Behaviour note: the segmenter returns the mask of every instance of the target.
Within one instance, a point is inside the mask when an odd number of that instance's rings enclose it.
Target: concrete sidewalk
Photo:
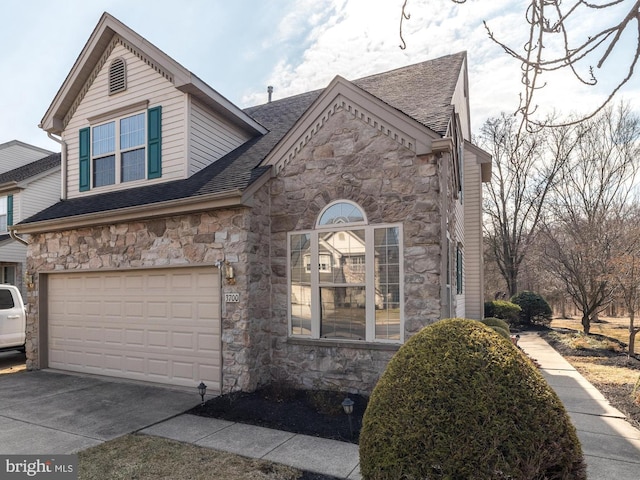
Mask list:
[[[358,446],[354,444],[298,434],[216,419],[184,414],[144,429],[140,433],[164,437],[205,447],[249,457],[267,460],[301,469],[345,479],[360,479]]]
[[[519,345],[528,355],[539,363],[544,377],[559,397],[569,414],[578,434],[586,461],[589,480],[609,480],[617,478],[640,479],[640,431],[629,424],[622,413],[611,406],[604,396],[572,367],[569,363],[535,332],[528,332],[520,335]]]

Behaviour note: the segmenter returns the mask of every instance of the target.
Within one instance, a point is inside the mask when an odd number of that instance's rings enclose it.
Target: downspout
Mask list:
[[[19,236],[18,235],[13,229],[9,228],[9,234],[11,238],[25,245],[28,245],[28,241],[25,240]]]
[[[60,144],[61,146],[61,193],[60,200],[66,200],[67,196],[66,180],[67,162],[67,145],[65,141],[55,136],[51,132],[47,132],[47,136],[52,140]]]

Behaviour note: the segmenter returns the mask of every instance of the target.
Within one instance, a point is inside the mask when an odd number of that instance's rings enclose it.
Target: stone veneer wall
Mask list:
[[[91,270],[210,264],[225,258],[235,268],[236,284],[230,285],[222,279],[223,292],[240,292],[240,303],[222,304],[223,393],[240,390],[250,391],[265,383],[284,380],[306,388],[327,388],[369,394],[398,346],[389,344],[349,343],[288,338],[287,232],[312,229],[321,210],[330,202],[341,199],[353,200],[365,210],[369,223],[401,223],[403,227],[405,340],[425,326],[440,319],[442,198],[441,190],[447,187],[438,161],[434,155],[418,156],[377,130],[339,110],[284,169],[255,193],[248,208],[228,209],[161,219],[127,223],[36,235],[32,237],[28,254],[28,271],[34,274],[35,285],[28,290],[27,300],[30,306],[27,324],[27,369],[39,368],[38,322],[39,273],[61,270]]]
[[[256,365],[264,361],[265,353],[257,350],[257,355],[250,351],[255,342],[252,335],[269,330],[250,319],[255,310],[250,296],[245,294],[250,283],[248,261],[249,242],[251,221],[249,217],[250,208],[235,208],[167,218],[49,233],[32,236],[28,254],[28,271],[34,273],[34,286],[28,290],[27,300],[30,307],[27,320],[27,369],[39,369],[38,314],[39,273],[63,270],[86,270],[139,268],[184,265],[211,265],[224,258],[234,266],[237,284],[229,285],[223,280],[223,292],[240,292],[240,302],[223,305],[222,325],[223,391],[250,390],[263,380]]]
[[[330,202],[342,199],[352,200],[363,208],[370,224],[383,223],[403,223],[405,340],[425,326],[440,319],[441,263],[441,198],[438,160],[433,155],[417,156],[384,134],[341,110],[334,115],[265,189],[269,189],[271,210],[272,320],[272,376],[309,388],[321,387],[347,391],[369,393],[398,346],[364,343],[356,345],[331,341],[288,338],[287,295],[287,232],[312,229],[321,210]]]

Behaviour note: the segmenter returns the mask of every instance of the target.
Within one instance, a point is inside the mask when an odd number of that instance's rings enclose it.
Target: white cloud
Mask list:
[[[4,86],[0,93],[0,143],[15,139],[54,149],[59,148],[36,127],[105,9],[185,66],[233,102],[245,106],[266,102],[266,85],[274,85],[276,98],[325,87],[336,74],[353,79],[464,50],[468,52],[473,129],[477,130],[485,118],[516,110],[521,89],[520,64],[489,39],[481,20],[486,20],[497,38],[521,50],[529,31],[523,23],[523,10],[529,2],[506,0],[469,0],[460,6],[449,0],[408,0],[410,18],[402,23],[407,49],[400,49],[399,23],[403,0],[281,0],[277,2],[212,0],[183,0],[179,4],[172,0],[103,0],[100,5],[80,0],[54,3],[47,0],[6,0],[3,4],[3,17],[0,21],[0,40],[6,47],[0,69]],[[537,94],[539,101],[567,112],[596,104],[624,73],[623,66],[635,48],[621,48],[598,76],[600,83],[596,88],[588,88],[575,81],[568,72],[543,76],[550,84]],[[612,22],[608,16],[591,14],[583,17],[575,28],[575,36],[594,29],[594,22]],[[634,80],[623,90],[624,97],[640,102],[640,82]],[[635,47],[635,37],[628,33],[627,44]]]

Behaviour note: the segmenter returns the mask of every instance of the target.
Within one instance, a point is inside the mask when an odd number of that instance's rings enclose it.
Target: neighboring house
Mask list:
[[[12,228],[29,242],[28,272],[35,279],[28,295],[28,368],[53,368],[195,387],[202,380],[214,391],[251,390],[266,382],[285,381],[301,386],[370,392],[395,350],[412,335],[443,316],[482,317],[481,183],[490,179],[490,155],[471,144],[466,53],[460,53],[353,81],[336,77],[326,88],[241,110],[124,24],[104,14],[43,118],[41,128],[63,140],[63,200]]]
[[[27,250],[26,245],[10,236],[9,227],[59,201],[60,197],[60,155],[38,147],[15,140],[0,145],[0,283],[6,283],[18,286],[24,296],[26,292],[24,278]]]

